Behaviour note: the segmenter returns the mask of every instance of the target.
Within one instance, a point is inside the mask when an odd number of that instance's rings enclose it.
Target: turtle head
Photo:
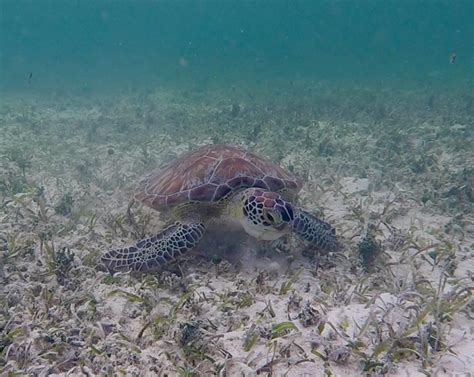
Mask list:
[[[282,198],[279,194],[256,188],[250,188],[243,191],[235,209],[237,214],[237,217],[247,233],[256,238],[262,240],[274,240],[286,234],[291,231],[294,218],[294,212],[292,204]]]

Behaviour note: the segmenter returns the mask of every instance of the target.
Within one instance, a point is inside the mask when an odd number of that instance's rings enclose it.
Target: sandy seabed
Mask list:
[[[255,376],[465,376],[474,373],[474,302],[472,298],[474,265],[474,96],[460,92],[412,91],[335,87],[294,83],[290,88],[279,88],[270,95],[245,89],[241,91],[155,90],[96,96],[55,91],[46,96],[5,94],[0,109],[0,276],[2,283],[0,298],[0,375]],[[122,274],[112,276],[99,265],[100,254],[111,248],[132,243],[159,230],[165,223],[156,211],[136,205],[127,213],[129,198],[140,177],[189,150],[209,142],[242,145],[295,172],[306,181],[298,203],[334,225],[346,248],[343,253],[323,256],[305,251],[305,246],[292,238],[281,248],[253,243],[244,236],[239,243],[219,242],[220,233],[177,262],[157,273],[139,277]]]

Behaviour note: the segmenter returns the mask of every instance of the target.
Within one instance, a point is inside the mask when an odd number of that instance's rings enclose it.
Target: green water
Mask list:
[[[221,376],[226,375],[326,376],[403,375],[472,375],[474,341],[466,330],[474,328],[474,252],[474,0],[274,0],[164,1],[0,0],[0,329],[0,376],[33,375]],[[222,185],[251,163],[225,159],[229,172],[216,173],[209,159],[188,157],[189,171],[183,172],[178,162],[173,178],[159,176],[163,184],[146,186],[151,192],[144,205],[129,201],[143,177],[204,144],[237,145],[268,159],[261,167],[262,176],[277,171],[273,163],[301,178],[304,185],[292,204],[313,224],[328,223],[344,250],[329,255],[301,238],[301,228],[279,244],[258,242],[238,227],[229,230],[218,216],[222,206],[182,206],[182,218],[148,209],[155,186],[183,192],[185,187],[207,178]],[[113,250],[142,245],[139,240],[155,235],[168,237],[171,222],[205,218],[211,214],[203,242],[161,269],[146,276],[107,273],[103,260]],[[175,247],[184,241],[184,234],[173,239]],[[257,175],[252,167],[244,175]]]
[[[389,83],[393,85],[429,85],[434,84],[468,86],[472,84],[474,61],[474,2],[470,0],[341,1],[335,0],[304,1],[300,0],[238,1],[141,1],[3,0],[0,4],[1,15],[0,34],[0,79],[3,90],[46,92],[51,89],[92,91],[150,88],[179,85],[204,90],[209,88],[267,84],[273,80],[333,80]],[[450,64],[449,55],[456,53],[456,64]]]

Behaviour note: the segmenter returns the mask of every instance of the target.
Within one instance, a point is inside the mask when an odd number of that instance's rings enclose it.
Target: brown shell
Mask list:
[[[135,199],[154,209],[165,210],[190,202],[217,202],[240,190],[252,187],[257,187],[276,192],[285,190],[294,195],[302,188],[302,181],[291,173],[265,159],[245,150],[236,147],[225,145],[207,145],[182,156],[157,173],[153,173],[143,178],[135,193]]]

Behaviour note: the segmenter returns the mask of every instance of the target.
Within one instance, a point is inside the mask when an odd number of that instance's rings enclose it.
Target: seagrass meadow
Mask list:
[[[0,376],[37,376],[286,377],[470,376],[474,374],[474,48],[474,2],[466,0],[398,1],[294,0],[290,1],[144,0],[139,1],[3,0],[0,9]],[[239,229],[225,229],[218,223],[194,249],[160,269],[144,274],[121,272],[111,274],[100,260],[106,253],[154,235],[169,224],[166,215],[130,199],[142,176],[166,166],[184,154],[207,144],[227,144],[241,147],[264,157],[300,178],[305,183],[296,204],[334,227],[342,249],[334,252],[316,250],[292,234],[271,242],[255,240]]]
[[[125,375],[274,375],[411,374],[462,373],[470,370],[474,358],[472,282],[474,253],[472,115],[474,107],[473,97],[462,92],[400,91],[319,83],[293,83],[287,90],[283,84],[272,89],[273,95],[245,88],[226,91],[159,90],[99,96],[52,93],[50,97],[39,96],[5,97],[0,109],[1,141],[0,220],[1,276],[1,370],[4,375],[120,374]],[[98,262],[104,251],[156,232],[163,224],[157,212],[136,204],[128,211],[130,195],[142,175],[167,163],[186,151],[207,143],[226,143],[245,146],[293,171],[306,182],[299,202],[335,227],[346,249],[341,253],[320,256],[306,252],[303,244],[291,238],[283,249],[259,245],[243,237],[231,245],[221,234],[160,272],[137,277],[126,274],[109,275]]]

